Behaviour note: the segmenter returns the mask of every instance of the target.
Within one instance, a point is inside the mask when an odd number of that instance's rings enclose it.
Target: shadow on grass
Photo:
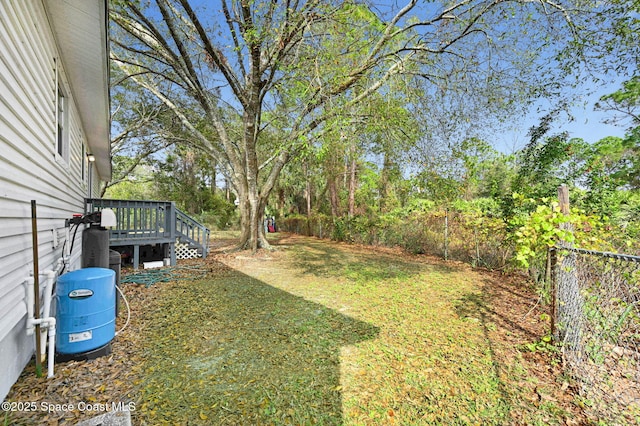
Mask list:
[[[468,294],[453,302],[457,315],[462,318],[476,319],[480,322],[485,340],[488,346],[488,354],[491,360],[491,367],[493,371],[493,375],[497,381],[497,388],[502,400],[509,407],[512,402],[512,396],[508,390],[508,386],[503,382],[501,371],[504,367],[498,359],[494,343],[490,336],[489,329],[491,322],[491,317],[497,313],[490,309],[486,302],[486,296],[481,294]]]
[[[141,398],[134,413],[136,422],[184,424],[342,424],[342,396],[340,382],[340,347],[376,337],[379,332],[378,328],[271,286],[213,261],[211,275],[205,279],[193,282],[181,282],[162,289],[162,294],[149,312],[151,326],[145,333],[145,356]]]
[[[462,318],[475,318],[480,320],[485,330],[488,323],[497,323],[506,329],[514,331],[519,333],[532,341],[540,337],[531,330],[525,327],[513,319],[491,308],[487,303],[487,295],[470,294],[464,296],[456,301],[454,303],[457,315]]]
[[[529,329],[500,312],[492,308],[492,304],[498,296],[491,293],[499,288],[513,297],[523,297],[508,290],[512,290],[495,282],[488,282],[486,286],[494,286],[492,292],[480,294],[468,294],[452,302],[457,316],[470,320],[476,320],[480,323],[485,340],[488,346],[488,353],[490,357],[493,374],[497,381],[497,389],[506,406],[513,407],[518,405],[517,391],[505,381],[508,376],[513,380],[516,373],[510,366],[509,362],[514,362],[513,358],[509,360],[508,356],[498,342],[493,340],[491,331],[498,329],[507,330],[512,335],[519,336],[518,340],[532,341],[539,337]],[[523,423],[529,423],[523,419]],[[519,412],[518,416],[524,414]]]

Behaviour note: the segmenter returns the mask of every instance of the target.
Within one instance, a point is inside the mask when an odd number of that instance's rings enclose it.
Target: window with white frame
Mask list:
[[[56,110],[57,110],[56,117],[56,134],[57,138],[56,145],[56,154],[67,163],[69,158],[69,140],[68,117],[68,101],[62,88],[58,85],[57,91]]]
[[[55,97],[55,155],[56,159],[68,165],[70,153],[69,111],[69,101],[64,87],[63,74],[60,61],[54,58],[54,72],[56,96]]]

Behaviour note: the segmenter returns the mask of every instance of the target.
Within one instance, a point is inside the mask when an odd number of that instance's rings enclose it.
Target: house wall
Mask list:
[[[26,335],[26,294],[25,279],[33,272],[33,260],[31,222],[31,200],[37,201],[37,227],[39,262],[40,272],[51,268],[61,256],[65,237],[64,220],[84,211],[84,199],[88,194],[88,169],[86,139],[64,70],[42,1],[38,0],[1,0],[0,5],[0,400],[4,398],[32,356],[34,347],[34,337]],[[57,154],[57,115],[58,84],[66,95],[67,103],[69,146],[64,156]],[[72,255],[72,269],[78,268],[81,243],[81,229],[77,234]],[[95,175],[92,180],[97,184],[99,178]]]

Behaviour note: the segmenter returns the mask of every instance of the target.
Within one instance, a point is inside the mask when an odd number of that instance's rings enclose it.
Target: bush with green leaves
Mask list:
[[[209,229],[222,230],[233,229],[237,227],[239,223],[239,217],[237,207],[232,203],[228,201],[222,196],[218,194],[214,194],[206,201],[208,201],[207,205],[208,209],[197,215],[199,221],[205,224]]]

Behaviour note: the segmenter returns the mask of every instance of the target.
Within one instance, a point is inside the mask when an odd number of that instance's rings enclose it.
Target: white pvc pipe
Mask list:
[[[42,339],[41,354],[36,354],[36,356],[44,356],[47,336],[49,341],[47,357],[48,378],[54,377],[55,347],[56,321],[55,317],[50,317],[53,288],[57,276],[64,264],[64,259],[61,259],[56,263],[55,270],[50,270],[44,271],[41,275],[46,275],[46,282],[44,292],[43,318],[34,319],[35,278],[31,276],[26,278],[27,290],[27,335],[33,335],[37,324],[47,329],[47,334],[35,337]]]
[[[47,377],[50,378],[54,376],[55,351],[55,346],[56,324],[56,320],[53,316],[48,319],[50,320],[48,330],[49,341],[47,361],[48,363],[48,373]]]
[[[33,319],[28,320],[35,326],[37,324],[41,325],[41,327],[46,327],[48,330],[49,341],[47,361],[48,361],[48,373],[47,377],[50,378],[54,376],[55,345],[56,323],[56,319],[53,317],[49,317],[45,318]]]
[[[48,359],[48,379],[54,376],[55,351],[56,320],[55,317],[51,317],[50,320],[49,332],[48,333],[49,337],[48,356],[47,361]]]
[[[51,270],[47,270],[41,274],[46,276],[46,282],[44,292],[44,301],[43,318],[49,318],[50,316],[53,288],[57,274],[57,271]],[[41,330],[41,358],[43,357],[46,351],[46,346],[47,334],[45,330]],[[60,263],[58,263],[57,268],[60,268]],[[50,340],[50,346],[52,343]]]

